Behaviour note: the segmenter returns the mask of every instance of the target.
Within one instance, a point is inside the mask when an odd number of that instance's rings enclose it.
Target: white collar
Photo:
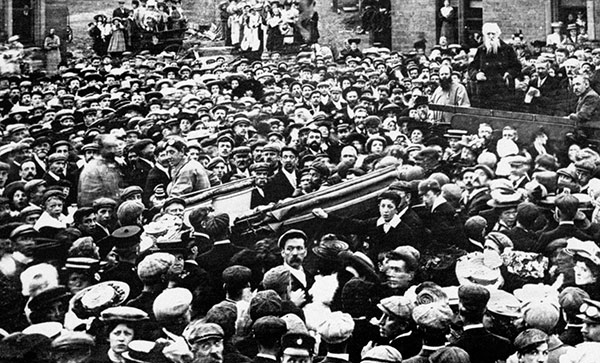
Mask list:
[[[255,356],[257,357],[260,357],[275,361],[277,361],[277,357],[274,355],[263,353],[259,353]]]
[[[477,323],[479,324],[470,324],[466,325],[463,327],[463,331],[465,331],[473,329],[483,328],[485,326],[481,323]]]
[[[327,355],[327,357],[339,359],[347,361],[349,361],[349,354],[345,353],[332,353],[328,352]]]
[[[219,245],[230,244],[230,240],[228,239],[224,239],[226,240],[222,240],[214,242],[213,245]]]
[[[448,201],[442,196],[440,195],[434,200],[431,211],[433,211],[439,206]]]
[[[560,220],[559,225],[574,225],[574,221],[561,221]]]
[[[469,238],[469,242],[482,250],[484,249],[484,247],[482,243],[478,241],[471,238]]]
[[[436,351],[445,347],[447,345],[436,346],[432,346],[424,344],[422,345],[422,349],[424,349],[432,351]]]
[[[396,228],[401,221],[399,214],[396,214],[387,224],[394,228]],[[386,224],[386,223],[383,218],[384,217],[380,217],[377,221],[377,226],[380,226]]]

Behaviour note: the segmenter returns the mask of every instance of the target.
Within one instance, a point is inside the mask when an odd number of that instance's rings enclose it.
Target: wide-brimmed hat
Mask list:
[[[94,316],[99,316],[101,312],[110,307],[118,306],[124,303],[127,299],[131,290],[127,283],[120,281],[106,281],[86,288],[77,293],[73,300],[73,310],[77,316],[83,319]]]

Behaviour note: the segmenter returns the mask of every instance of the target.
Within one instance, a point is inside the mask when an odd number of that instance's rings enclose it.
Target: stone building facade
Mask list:
[[[20,35],[22,42],[27,46],[34,45],[41,46],[45,36],[50,28],[54,28],[56,32],[62,39],[66,39],[68,22],[68,9],[66,0],[0,0],[0,41],[4,41],[9,37],[13,35]]]
[[[524,35],[526,41],[545,40],[547,34],[551,33],[550,24],[554,21],[562,21],[566,24],[571,14],[575,18],[579,12],[587,23],[587,30],[590,40],[600,40],[600,0],[451,0],[450,5],[454,7],[456,14],[456,25],[459,44],[465,44],[474,32],[479,32],[483,23],[488,22],[497,22],[502,30],[504,39],[510,39],[513,34],[521,31]],[[414,42],[421,39],[426,39],[428,48],[437,43],[441,25],[439,11],[443,4],[443,0],[392,0],[392,18],[393,26],[392,45],[395,50],[407,50],[412,48]]]

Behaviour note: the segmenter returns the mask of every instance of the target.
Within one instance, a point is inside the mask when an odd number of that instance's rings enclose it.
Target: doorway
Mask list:
[[[34,23],[33,20],[34,16],[32,6],[32,0],[13,0],[13,23],[12,35],[19,35],[21,44],[28,45],[34,43],[34,31],[33,27]]]

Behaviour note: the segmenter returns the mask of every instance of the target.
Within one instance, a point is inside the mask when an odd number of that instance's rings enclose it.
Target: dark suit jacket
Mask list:
[[[265,189],[268,190],[269,202],[277,202],[281,200],[286,198],[291,197],[297,186],[292,186],[289,181],[284,175],[282,170],[280,169],[274,175],[270,181]],[[301,176],[297,169],[295,170],[296,178],[297,182],[299,182]]]
[[[487,331],[484,327],[464,331],[462,335],[453,345],[464,349],[470,356],[471,362],[486,363],[493,363],[499,360],[506,360],[515,350],[511,342],[507,339],[493,334]]]
[[[488,189],[479,189],[477,193],[469,198],[465,206],[465,210],[467,211],[468,216],[473,216],[478,215],[482,211],[491,208],[486,204],[491,198],[490,194]]]
[[[453,245],[460,246],[464,245],[466,238],[464,234],[458,213],[448,202],[444,202],[436,207],[434,210],[429,213],[428,218],[424,219],[425,227],[429,230],[432,242],[445,245]]]
[[[514,245],[514,249],[516,250],[528,252],[536,252],[535,250],[538,238],[535,232],[526,230],[521,227],[516,226],[508,231],[502,233],[510,238]]]
[[[131,167],[127,174],[127,178],[130,185],[136,185],[143,188],[145,187],[149,172],[153,169],[153,165],[149,164],[147,161],[141,160],[137,160],[131,164]]]
[[[144,194],[143,196],[145,204],[147,202],[152,194],[154,189],[157,185],[162,184],[165,186],[165,190],[170,181],[170,176],[166,174],[163,170],[156,168],[158,167],[154,167],[149,170],[146,181],[144,189]]]
[[[545,250],[549,243],[557,239],[562,238],[568,238],[575,237],[581,240],[591,240],[592,238],[580,230],[572,224],[559,224],[555,229],[542,233],[539,238],[535,250],[535,252],[547,254]]]
[[[251,199],[250,208],[252,209],[256,207],[261,205],[265,205],[269,203],[268,198],[267,192],[263,190],[265,195],[264,196],[260,194],[256,187],[252,189],[251,194]]]
[[[405,337],[397,338],[390,341],[389,345],[397,349],[401,353],[402,357],[407,359],[415,356],[419,353],[422,347],[422,339],[418,334],[413,331],[411,334]]]
[[[230,242],[227,243],[216,243],[209,251],[198,256],[196,260],[200,268],[204,269],[208,274],[210,282],[210,297],[207,297],[207,304],[212,304],[213,305],[221,301],[225,298],[225,294],[223,290],[222,271],[230,265],[229,261],[233,255],[242,250],[242,248],[236,246]]]
[[[600,121],[600,96],[594,90],[590,88],[589,90],[578,98],[575,114],[568,115],[570,119],[590,126],[593,124],[598,124]]]
[[[338,217],[333,215],[330,215],[326,224],[335,233],[356,234],[364,236],[366,244],[364,250],[372,261],[376,263],[379,253],[390,251],[401,245],[411,245],[418,248],[417,242],[414,234],[411,228],[402,220],[396,227],[391,227],[387,233],[384,230],[383,225],[377,226],[377,221],[380,217],[374,217],[366,220],[362,220]]]
[[[262,357],[257,357],[259,356],[255,357],[254,358],[252,361],[254,363],[278,363],[281,361],[277,360],[274,360]]]

